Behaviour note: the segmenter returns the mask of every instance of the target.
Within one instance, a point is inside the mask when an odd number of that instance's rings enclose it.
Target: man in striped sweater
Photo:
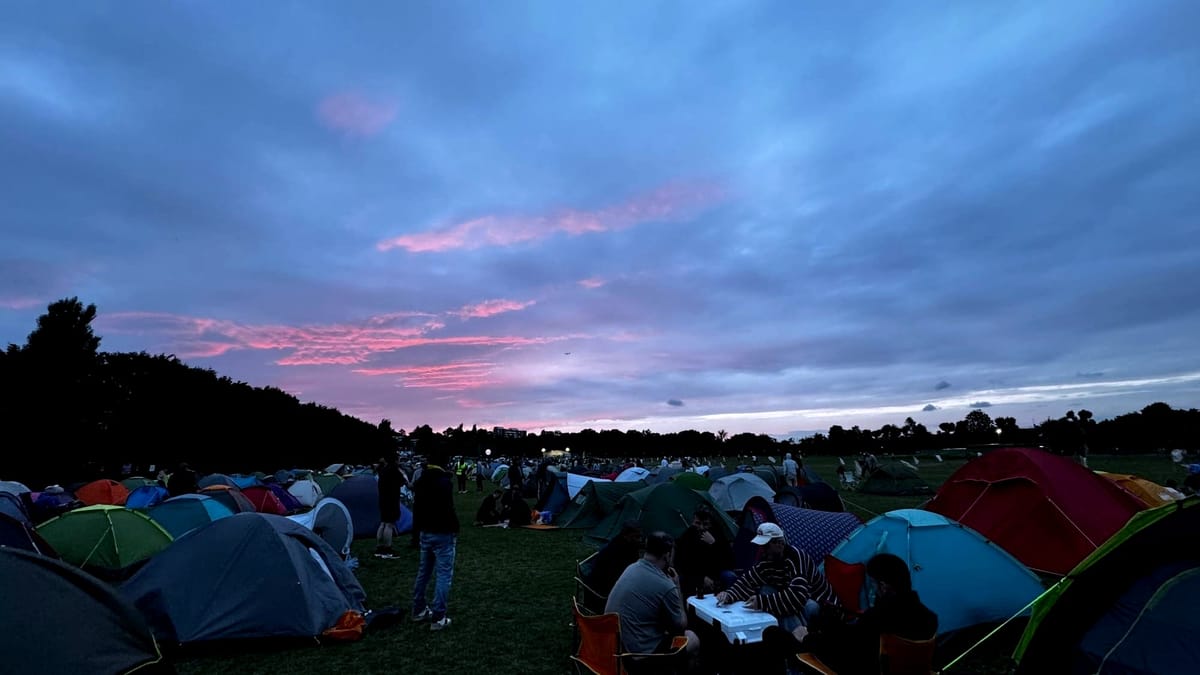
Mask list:
[[[717,595],[718,604],[729,604],[736,601],[745,601],[748,608],[763,610],[775,616],[784,630],[793,630],[800,625],[804,625],[819,612],[821,605],[839,605],[836,594],[811,557],[789,544],[781,528],[773,523],[762,523],[757,530],[757,536],[751,541],[764,549],[762,558],[756,565],[748,570],[727,590]]]

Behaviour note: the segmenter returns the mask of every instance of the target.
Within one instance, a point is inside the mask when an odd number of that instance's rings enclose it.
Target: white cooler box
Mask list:
[[[717,606],[715,595],[706,595],[702,598],[696,597],[689,597],[687,602],[694,610],[699,619],[717,628],[724,634],[731,644],[749,644],[761,642],[763,632],[767,627],[778,625],[777,619],[767,612],[746,609],[741,601],[724,606]]]

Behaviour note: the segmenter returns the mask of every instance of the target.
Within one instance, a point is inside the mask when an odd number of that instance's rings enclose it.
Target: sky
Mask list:
[[[98,306],[102,350],[170,353],[193,365],[401,428],[472,425],[544,430],[611,429],[698,430],[796,435],[837,425],[874,428],[912,418],[932,428],[978,408],[1026,426],[1085,407],[1104,419],[1162,400],[1177,408],[1200,406],[1200,96],[1195,95],[1200,69],[1200,2],[833,3],[763,2],[422,2],[254,3],[132,0],[118,3],[14,3],[0,27],[0,343],[22,343],[48,302],[71,295]]]

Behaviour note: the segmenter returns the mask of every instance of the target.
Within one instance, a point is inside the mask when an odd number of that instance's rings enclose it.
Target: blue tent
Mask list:
[[[348,477],[331,492],[328,496],[341,502],[349,512],[353,521],[355,538],[367,538],[375,536],[380,522],[378,491],[378,480],[372,475],[353,475]],[[400,508],[400,519],[396,522],[397,534],[412,530],[412,512],[401,503]]]
[[[242,475],[238,474],[230,477],[239,489],[243,489],[264,484],[256,475]]]
[[[233,511],[221,502],[204,495],[194,494],[186,494],[169,499],[149,509],[147,515],[172,535],[176,539],[193,530],[216,520],[234,515]]]
[[[4,492],[0,491],[0,513],[8,516],[22,523],[29,523],[30,519],[25,506],[18,496],[8,492]]]
[[[309,529],[282,516],[244,513],[221,519],[182,538],[153,558],[119,589],[121,594],[145,615],[154,634],[166,643],[178,645],[233,639],[276,638],[315,638],[334,625],[347,610],[364,611],[365,592],[333,548]]]
[[[130,492],[125,504],[126,508],[134,509],[151,507],[164,501],[170,496],[167,488],[157,486],[145,486],[139,487]]]
[[[1019,612],[1043,592],[1044,588],[1036,575],[1005,551],[982,537],[978,532],[938,514],[914,509],[901,509],[879,516],[862,526],[832,552],[831,556],[848,563],[864,563],[877,553],[891,553],[909,562],[914,587],[923,603],[938,615],[939,634],[978,624],[1008,619]]]
[[[537,506],[537,510],[550,512],[555,516],[559,515],[571,501],[567,487],[567,474],[551,473],[546,487]]]

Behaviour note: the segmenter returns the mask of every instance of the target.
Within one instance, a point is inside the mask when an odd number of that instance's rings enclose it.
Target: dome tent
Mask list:
[[[0,606],[0,622],[5,628],[0,634],[0,662],[6,673],[138,673],[143,675],[174,672],[165,662],[143,618],[102,582],[70,566],[37,554],[8,548],[0,548],[0,596],[5,600]],[[31,619],[30,608],[37,608],[38,616],[52,617],[51,623]]]
[[[354,537],[359,538],[375,537],[380,521],[378,490],[378,480],[372,475],[354,475],[349,477],[336,487],[329,496],[341,502],[351,515],[354,527]],[[412,512],[401,503],[400,508],[400,518],[396,524],[397,534],[408,532],[412,527]]]
[[[38,532],[59,554],[65,562],[108,576],[131,568],[168,547],[173,540],[169,533],[143,513],[118,506],[98,505],[73,510],[38,526]]]
[[[306,527],[322,538],[344,559],[348,557],[354,536],[354,529],[351,515],[344,505],[335,498],[323,498],[314,508],[306,513],[290,516],[288,518]]]
[[[679,536],[691,525],[693,512],[701,505],[709,507],[714,513],[713,527],[731,541],[736,530],[735,524],[712,500],[708,493],[693,490],[669,482],[650,486],[625,494],[620,500],[616,508],[607,517],[592,528],[584,537],[592,543],[607,542],[618,536],[626,520],[637,520],[645,533],[661,530],[675,537]]]
[[[216,520],[232,516],[235,512],[217,500],[205,495],[193,494],[185,494],[170,499],[149,509],[148,516],[170,533],[176,539],[193,530]]]
[[[865,563],[877,553],[892,553],[909,563],[914,589],[924,604],[937,614],[939,634],[978,624],[1004,620],[1018,613],[1044,590],[1038,577],[1009,554],[974,531],[941,515],[915,509],[900,509],[878,516],[851,533],[830,555],[845,563]]]
[[[898,461],[889,461],[882,463],[874,469],[859,487],[859,491],[868,494],[902,496],[932,494],[933,490],[929,486],[912,467]]]
[[[331,546],[302,525],[280,516],[246,513],[224,518],[187,535],[150,561],[120,588],[121,595],[143,612],[159,640],[175,645],[233,639],[316,637],[335,624],[347,610],[364,611],[365,592]]]
[[[708,492],[718,506],[726,511],[741,511],[746,502],[750,499],[757,496],[770,500],[774,498],[775,492],[761,477],[751,473],[738,473],[719,478],[708,487]]]

